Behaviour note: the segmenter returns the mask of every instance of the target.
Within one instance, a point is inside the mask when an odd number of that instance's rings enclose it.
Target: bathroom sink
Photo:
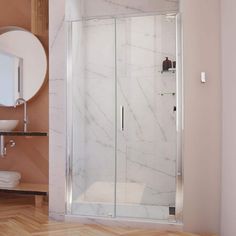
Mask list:
[[[0,120],[0,131],[4,131],[5,132],[14,130],[17,126],[19,122],[19,120]]]

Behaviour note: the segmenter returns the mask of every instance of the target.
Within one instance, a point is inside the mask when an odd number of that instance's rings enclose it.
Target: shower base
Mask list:
[[[90,216],[76,215],[71,214],[73,215],[67,215],[65,216],[65,220],[69,222],[76,222],[82,224],[89,224],[100,225],[116,227],[129,228],[135,228],[152,229],[176,231],[182,231],[183,229],[183,224],[179,222],[177,222],[173,219],[169,218],[168,220],[156,220],[140,218],[134,217],[136,218],[128,217],[124,217],[120,216],[115,218],[110,216],[108,217],[100,217]],[[76,210],[82,209],[86,205],[78,207],[78,205]],[[127,215],[127,209],[125,212],[126,212]]]
[[[135,218],[158,220],[163,220],[167,221],[171,218],[169,214],[169,206],[159,206],[151,205],[131,204],[127,204],[123,203],[121,204],[117,204],[116,211],[116,215],[122,218],[124,217]],[[90,216],[94,216],[113,217],[114,215],[114,204],[110,203],[98,202],[73,202],[72,207],[72,212],[76,214]]]

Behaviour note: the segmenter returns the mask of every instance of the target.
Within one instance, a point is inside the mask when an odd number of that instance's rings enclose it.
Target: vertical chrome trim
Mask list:
[[[23,97],[24,89],[23,90],[24,85],[23,74],[23,67],[24,69],[23,64],[23,60],[21,57],[19,60],[20,74],[20,88],[19,97]]]
[[[121,117],[120,120],[121,122],[120,127],[121,131],[124,131],[124,127],[125,123],[124,124],[125,120],[124,122],[125,117],[125,113],[124,106],[121,106],[120,109],[120,113]]]
[[[182,215],[183,209],[183,166],[182,162],[183,158],[183,95],[184,97],[183,90],[183,53],[182,26],[181,15],[180,13],[176,15],[176,60],[177,64],[176,71],[176,79],[177,109],[176,123],[177,135],[177,149],[176,172],[176,219],[179,223],[183,221]]]
[[[115,56],[114,60],[115,66],[115,86],[114,84],[115,92],[115,131],[115,151],[114,156],[115,160],[115,164],[114,183],[114,219],[117,215],[117,182],[118,164],[118,159],[117,161],[118,156],[117,152],[118,142],[117,126],[118,120],[117,114],[118,96],[117,86],[118,82],[117,57],[117,21],[115,17],[114,20],[114,35],[115,39],[114,43],[115,51]]]
[[[72,168],[73,140],[73,124],[72,95],[72,85],[73,81],[72,66],[72,61],[73,63],[72,56],[72,22],[66,22],[67,40],[66,45],[67,43],[67,92],[66,96],[67,100],[67,141],[66,139],[67,144],[67,148],[66,175],[66,214],[72,214]]]
[[[20,82],[21,69],[19,64],[18,67],[18,84],[17,88],[18,86],[17,90],[18,94],[20,94],[21,80]]]
[[[21,58],[17,59],[19,60],[18,63],[18,79],[17,84],[18,88],[17,91],[17,95],[17,96],[19,96],[14,99],[21,98],[23,97],[23,59]]]

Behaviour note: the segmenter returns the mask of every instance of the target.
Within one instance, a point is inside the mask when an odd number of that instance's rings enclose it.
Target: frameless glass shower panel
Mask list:
[[[93,20],[81,21],[72,23],[72,59],[73,63],[72,88],[73,131],[72,172],[72,214],[92,216],[114,216],[114,191],[115,185],[114,181],[115,175],[115,131],[115,106],[116,102],[115,93],[115,23],[113,19],[106,19],[104,20]]]
[[[70,100],[72,136],[70,143],[71,148],[69,181],[71,189],[70,202],[71,213],[80,216],[141,218],[143,219],[166,220],[170,219],[170,214],[182,211],[176,205],[176,183],[182,182],[177,176],[177,165],[179,165],[179,174],[181,174],[181,165],[177,162],[180,157],[181,143],[181,136],[180,127],[177,130],[176,123],[180,126],[181,99],[181,82],[175,67],[179,65],[179,59],[176,55],[176,15],[167,15],[137,16],[110,19],[89,19],[71,23],[71,45],[72,77],[69,94]],[[163,62],[168,57],[173,67],[163,72]]]
[[[176,25],[174,16],[162,16],[149,16],[122,18],[117,19],[116,29],[117,73],[117,112],[118,116],[117,131],[117,178],[116,215],[122,217],[128,217],[152,219],[167,220],[169,217],[169,207],[175,207],[176,187],[176,164],[177,152],[176,148],[177,144],[176,119],[176,76],[175,69],[163,72],[162,69],[162,63],[167,56],[172,62],[176,61]]]

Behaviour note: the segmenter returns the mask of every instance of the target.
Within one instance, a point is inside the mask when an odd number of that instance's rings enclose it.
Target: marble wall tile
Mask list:
[[[66,59],[66,43],[65,14],[65,0],[50,0],[49,3],[50,18],[49,33],[49,46],[50,44],[49,52],[50,56],[49,89],[49,141],[50,146],[49,149],[49,169],[50,167],[49,176],[49,189],[50,193],[49,198],[49,216],[56,219],[63,219],[65,214],[65,205],[66,199],[65,192],[65,182],[66,178],[65,174],[66,164]]]
[[[114,165],[115,161],[113,157],[115,152],[115,126],[114,122],[115,118],[115,81],[114,77],[115,67],[115,54],[114,20],[107,19],[99,22],[91,20],[91,21],[73,23],[73,71],[73,122],[74,126],[73,133],[74,144],[73,157],[73,191],[73,200],[76,201],[78,197],[82,200],[82,197],[86,198],[88,194],[87,189],[91,185],[97,180],[107,181],[111,182],[114,181]],[[112,194],[109,197],[114,198]]]
[[[175,116],[173,109],[176,103],[176,97],[171,95],[162,96],[158,95],[161,91],[166,92],[176,92],[176,83],[175,76],[171,75],[163,77],[161,73],[161,65],[164,57],[168,55],[172,60],[175,59],[175,31],[175,25],[174,21],[170,22],[164,17],[136,17],[129,19],[124,19],[118,20],[118,31],[117,35],[118,39],[118,64],[121,64],[121,70],[118,70],[118,93],[119,95],[118,102],[126,106],[126,119],[127,129],[122,138],[121,134],[118,139],[119,148],[126,153],[126,160],[122,160],[118,157],[118,165],[122,166],[118,169],[118,181],[126,179],[127,183],[131,182],[145,184],[141,204],[174,205],[175,199],[176,137]],[[126,191],[127,202],[132,195],[132,191],[128,187]],[[126,162],[126,173],[119,171],[125,165],[121,163]],[[125,139],[119,146],[121,138]]]
[[[140,0],[67,0],[67,12],[66,19],[70,21],[71,20],[79,20],[83,17],[95,17],[114,16],[121,15],[140,14],[154,12],[162,13],[171,12],[177,12],[179,8],[179,0],[144,0],[146,1]]]
[[[176,140],[175,113],[173,109],[176,104],[176,96],[170,95],[160,96],[159,93],[164,92],[176,93],[176,85],[175,74],[160,74],[163,57],[168,56],[171,60],[175,59],[175,22],[162,16],[158,17],[148,16],[150,17],[137,17],[118,20],[118,31],[117,35],[118,39],[118,65],[121,64],[118,73],[118,95],[119,93],[118,103],[125,105],[126,109],[126,118],[127,130],[123,136],[119,136],[118,141],[119,149],[126,153],[126,159],[118,159],[118,181],[124,181],[145,184],[141,204],[174,205],[175,201],[176,151]],[[132,196],[132,191],[127,187],[126,194],[128,202]],[[119,145],[121,138],[126,139]],[[126,169],[126,173],[119,170],[124,168]]]

